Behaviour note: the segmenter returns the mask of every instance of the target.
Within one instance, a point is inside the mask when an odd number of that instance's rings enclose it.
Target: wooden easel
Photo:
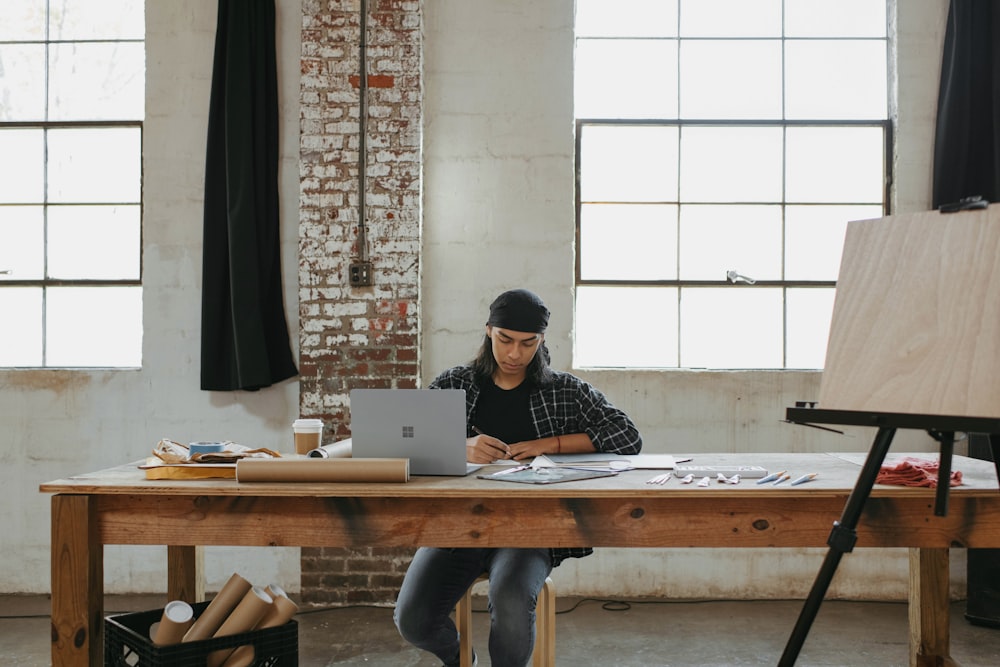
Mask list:
[[[957,432],[987,432],[1000,481],[1000,286],[1000,206],[952,214],[929,212],[848,223],[818,407],[787,408],[786,419],[793,423],[871,426],[878,429],[857,482],[827,541],[829,550],[782,655],[778,667],[793,666],[842,557],[855,548],[857,525],[897,428],[924,429],[940,443],[939,474],[934,514],[946,516],[954,441]]]

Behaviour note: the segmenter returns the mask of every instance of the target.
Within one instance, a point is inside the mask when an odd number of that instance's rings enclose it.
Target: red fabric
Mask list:
[[[935,461],[906,457],[894,465],[882,465],[876,479],[876,483],[880,484],[935,488],[938,483],[939,462]],[[951,471],[950,486],[959,486],[962,482],[962,471]]]

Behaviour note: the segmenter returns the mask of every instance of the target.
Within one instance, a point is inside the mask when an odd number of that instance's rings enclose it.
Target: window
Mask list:
[[[0,321],[0,367],[138,367],[141,363],[142,308],[141,293],[141,155],[145,65],[143,0],[4,0],[4,19],[0,23]]]
[[[590,367],[774,369],[822,367],[846,222],[886,215],[892,127],[888,119],[888,69],[887,8],[884,0],[616,0],[577,0],[575,98],[577,153],[576,366]]]

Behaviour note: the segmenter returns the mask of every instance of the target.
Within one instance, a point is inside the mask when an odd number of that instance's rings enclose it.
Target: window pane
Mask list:
[[[695,368],[782,368],[782,297],[780,288],[691,288],[681,289],[681,366]]]
[[[672,288],[642,288],[590,287],[577,287],[576,300],[575,352],[576,365],[587,367],[636,367],[659,368],[677,366],[677,291]]]
[[[823,128],[819,127],[796,127],[787,129],[786,199],[790,202],[874,203],[883,201],[884,173],[884,137],[882,127]]]
[[[785,216],[785,279],[790,280],[822,280],[835,281],[838,275],[847,221],[877,218],[883,215],[882,206],[787,206]]]
[[[681,200],[693,202],[776,202],[781,200],[782,166],[782,132],[780,128],[728,127],[687,127],[682,130]]]
[[[581,129],[581,159],[588,167],[581,175],[581,200],[587,202],[618,202],[625,201],[651,202],[677,201],[677,127],[606,126],[602,127],[586,126]]]
[[[757,280],[776,280],[781,278],[781,210],[779,206],[688,206],[681,206],[680,239],[682,249],[680,278],[690,280],[725,280],[728,269]]]
[[[785,0],[785,33],[789,36],[804,37],[885,37],[887,28],[886,7],[886,0],[817,0]]]
[[[699,41],[685,40],[681,46],[680,104],[681,117],[692,119],[739,119],[781,118],[781,44],[779,40],[752,41],[703,40]]]
[[[55,44],[50,47],[49,119],[54,120],[137,120],[143,118],[144,98],[144,46],[140,43],[88,43],[84,44]]]
[[[7,44],[0,46],[0,121],[40,121],[45,119],[45,80],[44,76],[45,58],[45,46],[36,44],[24,45]]]
[[[642,280],[673,279],[677,277],[677,207],[673,205],[654,205],[634,204],[630,205],[591,204],[581,206],[580,258],[582,279],[619,279]]]
[[[824,365],[835,292],[833,288],[815,288],[805,289],[791,288],[787,290],[786,301],[787,317],[786,368],[822,369]]]
[[[887,66],[886,43],[882,41],[792,41],[786,43],[786,71],[785,112],[788,119],[831,119],[850,118],[863,120],[887,118]]]
[[[48,277],[67,279],[139,279],[140,233],[140,215],[138,206],[56,206],[49,209],[48,240]]]
[[[0,206],[0,281],[9,280],[35,280],[44,278],[44,235],[43,210],[41,206]],[[10,271],[6,274],[1,272]]]
[[[582,40],[577,41],[575,72],[575,115],[580,118],[635,118],[640,117],[673,118],[677,116],[676,74],[677,44],[675,40]],[[644,67],[637,67],[635,63],[655,63],[655,80],[651,80],[650,70]]]
[[[3,20],[0,20],[0,41],[29,40],[43,40],[45,35],[45,0],[3,0]]]
[[[677,36],[677,0],[616,0],[612,2],[605,0],[576,0],[576,34],[583,36],[614,36],[618,37],[659,36]]]
[[[681,7],[681,35],[687,37],[693,36],[706,37],[754,36],[762,37],[781,35],[781,0],[683,0]]]
[[[0,366],[41,366],[43,362],[42,353],[42,289],[37,287],[7,287],[0,290],[0,313],[3,313],[3,324],[0,328]]]
[[[42,203],[44,192],[44,151],[43,134],[42,130],[0,129],[0,156],[17,156],[16,160],[0,159],[0,203]]]
[[[47,337],[47,366],[139,367],[141,363],[142,315],[141,287],[61,287],[48,289],[46,301]]]
[[[53,202],[80,203],[138,203],[140,199],[140,180],[141,159],[140,132],[138,128],[102,128],[94,129],[49,130],[49,200]]]
[[[93,0],[51,0],[50,39],[57,40],[130,39],[144,39],[144,0],[101,0],[97,3]]]

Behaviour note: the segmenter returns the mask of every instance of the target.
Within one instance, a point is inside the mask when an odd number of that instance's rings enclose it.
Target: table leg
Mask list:
[[[950,657],[950,639],[949,550],[945,548],[909,548],[910,585],[909,590],[910,667],[957,667],[957,663]]]
[[[93,500],[90,496],[56,494],[51,499],[51,580],[52,610],[51,619],[52,663],[54,667],[99,665],[103,663],[103,546],[98,540]]]
[[[168,546],[167,569],[167,600],[182,600],[189,603],[201,602],[205,600],[203,568],[203,554],[204,548],[200,546]]]

